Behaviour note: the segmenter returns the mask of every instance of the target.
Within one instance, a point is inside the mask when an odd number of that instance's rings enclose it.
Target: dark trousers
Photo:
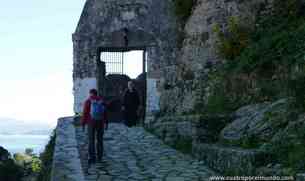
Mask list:
[[[96,120],[97,124],[89,124],[88,127],[88,135],[89,143],[88,147],[89,157],[90,160],[95,160],[96,158],[96,149],[97,151],[97,155],[98,159],[101,159],[103,155],[103,142],[104,128],[101,122],[102,121],[97,121]]]
[[[136,109],[126,109],[124,113],[125,125],[129,127],[136,126],[138,120],[137,111]]]

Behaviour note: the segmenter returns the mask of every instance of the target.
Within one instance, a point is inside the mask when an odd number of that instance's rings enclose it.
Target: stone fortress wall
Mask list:
[[[177,32],[176,20],[171,11],[173,4],[168,0],[127,0],[123,1],[113,0],[88,0],[84,9],[77,28],[73,35],[74,53],[74,69],[73,73],[74,83],[74,94],[75,98],[74,109],[76,113],[80,113],[83,102],[90,88],[96,88],[100,74],[98,65],[99,57],[99,48],[107,48],[111,47],[118,48],[125,48],[124,36],[126,35],[128,39],[128,48],[143,48],[147,51],[148,59],[147,87],[148,91],[147,110],[148,114],[159,110],[160,94],[159,83],[165,72],[163,68],[175,61]]]
[[[209,124],[213,119],[196,115],[192,115],[198,99],[205,101],[202,93],[208,94],[208,86],[205,82],[207,75],[213,66],[223,61],[215,50],[217,38],[213,30],[214,25],[218,24],[223,30],[227,28],[228,18],[234,16],[253,26],[258,15],[268,13],[272,0],[250,0],[246,1],[234,0],[198,0],[183,29],[180,28],[178,20],[173,11],[175,4],[170,0],[87,0],[77,28],[73,36],[74,53],[73,58],[74,69],[73,73],[75,102],[74,109],[77,114],[81,112],[82,103],[86,97],[88,90],[92,88],[97,88],[100,74],[98,65],[99,57],[99,47],[125,47],[124,30],[128,29],[128,47],[145,47],[148,53],[147,100],[145,127],[171,146],[178,140],[192,141],[192,153],[198,158],[205,160],[210,167],[222,172],[228,170],[250,174],[254,174],[258,158],[266,155],[256,150],[247,150],[222,147],[212,143],[219,134],[224,127],[219,126],[217,133],[211,131]],[[259,115],[263,114],[266,109],[259,109],[253,112],[254,118],[260,121]],[[70,129],[67,122],[59,124],[58,128]],[[248,112],[242,113],[237,111],[237,115],[242,115],[242,119],[247,120]],[[184,41],[179,45],[179,38],[183,33]],[[221,122],[226,118],[220,116],[215,119]],[[273,105],[261,105],[267,109]],[[58,147],[57,152],[63,148]],[[70,141],[73,143],[73,135]],[[248,109],[241,109],[242,112]]]

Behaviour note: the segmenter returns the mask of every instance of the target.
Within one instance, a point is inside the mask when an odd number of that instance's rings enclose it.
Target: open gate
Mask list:
[[[129,61],[127,56],[128,52],[135,51],[142,51],[142,73],[134,80],[136,88],[139,93],[141,102],[141,107],[146,108],[146,52],[144,48],[100,48],[100,62],[104,62],[101,64],[104,65],[104,74],[99,77],[99,90],[105,98],[109,105],[109,121],[114,122],[118,122],[123,120],[123,115],[121,111],[122,102],[124,93],[127,88],[128,81],[133,80],[127,75],[128,69],[127,71],[124,65]],[[139,112],[140,120],[144,120],[145,113],[145,109],[143,109]]]
[[[126,58],[126,54],[129,52],[134,51],[142,51],[142,73],[145,73],[146,71],[146,52],[145,48],[139,48],[136,47],[132,48],[100,48],[100,60],[103,62],[105,62],[106,68],[106,74],[126,74],[126,70],[124,70],[124,59]]]

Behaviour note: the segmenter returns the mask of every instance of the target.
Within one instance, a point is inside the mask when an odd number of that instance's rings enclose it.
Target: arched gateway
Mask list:
[[[146,102],[146,115],[149,116],[160,109],[159,101],[161,92],[160,85],[166,73],[166,67],[171,66],[175,59],[177,40],[177,25],[175,17],[173,14],[173,4],[171,0],[87,0],[78,25],[73,37],[73,46],[74,50],[73,55],[74,67],[73,71],[74,87],[74,111],[79,114],[82,110],[82,104],[86,97],[89,89],[97,88],[105,94],[107,78],[107,69],[105,65],[108,63],[101,59],[101,55],[105,52],[111,52],[122,53],[134,50],[139,50],[143,51],[143,74],[147,69]]]

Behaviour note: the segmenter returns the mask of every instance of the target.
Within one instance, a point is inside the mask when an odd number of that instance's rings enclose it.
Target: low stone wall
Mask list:
[[[219,142],[219,135],[224,126],[234,118],[226,116],[214,116],[212,117],[200,115],[192,115],[188,116],[182,116],[162,117],[152,121],[149,124],[145,125],[147,129],[155,134],[167,144],[173,146],[180,142],[181,143],[188,146],[191,144],[192,149],[190,153],[198,159],[202,160],[211,168],[225,174],[240,174],[253,175],[257,172],[255,169],[267,163],[262,163],[262,160],[266,160],[265,156],[269,156],[264,153],[253,149],[244,149],[227,145],[215,144]],[[192,142],[190,143],[183,143],[185,142]]]
[[[53,161],[51,177],[51,181],[85,181],[83,172],[81,166],[80,158],[77,146],[77,143],[75,135],[75,128],[73,123],[74,121],[73,117],[67,117],[65,118],[60,118],[57,125],[56,132],[56,140],[54,153],[53,157]]]
[[[197,158],[204,161],[209,167],[227,175],[255,175],[257,168],[266,164],[265,160],[268,155],[264,154],[264,153],[254,149],[245,149],[229,147],[225,147],[221,145],[213,144],[198,144],[193,146],[193,152],[196,157]]]
[[[305,181],[305,173],[301,173],[303,174],[297,174],[296,179],[296,181]]]
[[[145,127],[167,143],[167,144],[172,145],[180,139],[187,140],[192,140],[195,144],[200,143],[210,143],[215,142],[218,138],[218,134],[220,133],[226,122],[228,122],[230,118],[223,116],[217,116],[211,117],[199,115],[190,115],[186,116],[176,116],[162,117],[155,120],[151,120],[150,122],[145,124]]]

